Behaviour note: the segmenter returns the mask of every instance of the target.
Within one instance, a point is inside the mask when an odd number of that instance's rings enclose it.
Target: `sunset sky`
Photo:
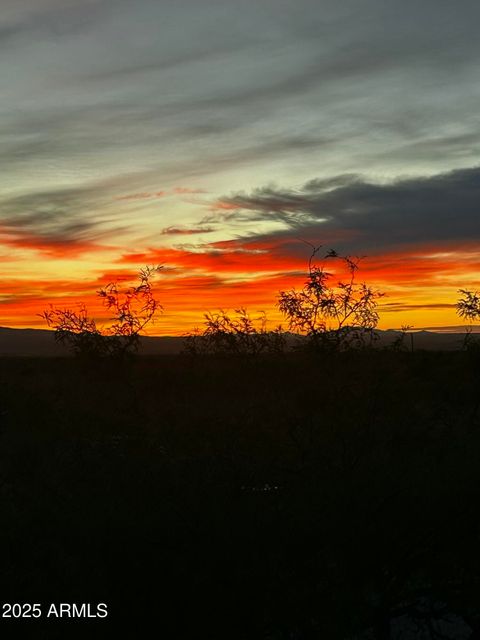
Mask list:
[[[460,288],[480,288],[480,38],[480,4],[475,0],[120,0],[2,0],[0,16],[0,128],[1,150],[0,195],[0,326],[46,327],[39,315],[49,304],[74,308],[82,300],[97,314],[95,290],[114,278],[129,280],[145,264],[164,264],[154,289],[166,312],[151,333],[180,334],[201,323],[204,311],[242,307],[280,319],[275,304],[279,290],[303,284],[309,252],[306,241],[344,254],[365,256],[358,276],[387,294],[382,300],[380,327],[442,327],[461,324],[453,308]]]

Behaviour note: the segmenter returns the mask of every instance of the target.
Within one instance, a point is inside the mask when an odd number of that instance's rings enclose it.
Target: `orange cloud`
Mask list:
[[[172,195],[193,195],[207,193],[201,189],[182,187],[175,187],[171,190],[162,190],[155,192],[141,192],[123,195],[115,197],[115,200],[123,201],[148,200],[148,199],[163,198]]]
[[[21,249],[26,249],[42,253],[50,257],[54,258],[75,257],[85,253],[105,250],[106,247],[91,241],[81,241],[55,240],[32,235],[13,235],[9,234],[0,236],[0,245]]]
[[[175,187],[173,190],[174,193],[179,195],[186,194],[201,194],[206,193],[206,191],[202,189],[197,188]]]
[[[14,326],[42,326],[42,320],[36,316],[52,302],[57,306],[72,308],[85,301],[91,314],[107,323],[108,317],[95,292],[109,282],[116,281],[126,284],[135,281],[138,269],[145,264],[161,264],[165,267],[153,281],[155,293],[166,312],[150,333],[180,334],[202,323],[204,312],[222,308],[231,310],[244,305],[253,314],[264,309],[274,324],[282,320],[276,305],[278,291],[303,286],[306,276],[309,248],[291,237],[272,239],[228,240],[200,246],[169,248],[153,248],[120,256],[108,270],[103,269],[89,281],[33,278],[29,279],[11,278],[4,283],[0,298],[0,324]],[[473,242],[460,247],[427,245],[411,247],[407,250],[371,256],[361,260],[358,278],[385,292],[387,296],[381,300],[381,327],[406,325],[427,326],[458,324],[454,306],[459,288],[480,286],[480,253]],[[333,274],[332,283],[343,276],[336,260],[324,263]]]
[[[147,192],[128,194],[114,198],[117,200],[143,200],[155,198],[160,197],[165,197],[168,193],[164,191],[158,191],[160,192],[152,193]]]

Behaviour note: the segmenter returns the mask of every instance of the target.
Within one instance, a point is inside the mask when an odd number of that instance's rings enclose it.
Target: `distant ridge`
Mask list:
[[[0,327],[0,356],[50,356],[55,357],[68,355],[67,349],[54,341],[54,332],[49,330],[33,329],[17,329]]]
[[[54,340],[54,331],[41,329],[23,329],[0,327],[0,356],[31,357],[62,357],[71,355],[68,348]],[[183,345],[183,338],[166,336],[160,337],[152,337],[142,336],[139,353],[147,355],[164,354],[175,354],[181,352]]]
[[[428,327],[423,327],[418,330],[430,332],[439,333],[458,333],[464,335],[466,331],[467,327],[466,325],[456,325],[452,326]],[[473,333],[480,333],[480,325],[468,325],[468,329],[469,327]]]
[[[0,356],[27,357],[56,357],[69,356],[70,354],[66,347],[56,342],[54,338],[54,331],[41,329],[21,329],[0,327]],[[465,334],[465,327],[436,327],[434,331],[424,329],[412,332],[414,349],[452,351],[461,349]],[[142,336],[139,353],[145,355],[179,354],[183,347],[184,337],[160,336],[154,337]],[[379,340],[376,344],[381,347],[390,344],[400,335],[399,331],[391,330],[378,330]],[[409,334],[405,339],[405,346],[410,349],[412,339]],[[480,327],[476,326],[472,327],[473,333],[480,333]]]

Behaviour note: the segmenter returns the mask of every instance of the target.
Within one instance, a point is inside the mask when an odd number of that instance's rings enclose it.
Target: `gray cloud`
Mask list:
[[[49,39],[63,38],[75,35],[96,25],[100,18],[106,16],[106,4],[96,0],[87,0],[81,3],[75,2],[60,3],[56,2],[39,3],[23,3],[24,7],[20,6],[17,15],[13,14],[12,18],[0,20],[0,46],[5,46],[15,44],[24,38]]]
[[[277,219],[291,229],[338,233],[354,229],[361,239],[392,243],[393,228],[399,244],[408,242],[414,228],[423,239],[430,228],[435,238],[452,226],[434,183],[422,178],[382,187],[374,181],[403,174],[432,175],[475,164],[480,148],[478,104],[480,97],[480,41],[477,36],[480,4],[466,0],[456,4],[442,0],[387,2],[383,0],[267,0],[238,2],[233,0],[137,0],[3,0],[0,27],[2,102],[0,109],[0,188],[15,186],[18,195],[0,203],[0,214],[8,227],[50,234],[85,236],[99,231],[98,216],[113,191],[99,184],[91,190],[92,179],[115,181],[133,192],[150,191],[153,183],[167,189],[192,176],[211,190],[216,179],[224,186],[233,172],[239,170],[249,189],[289,175],[292,183],[306,183],[299,190],[261,189],[244,196],[240,212],[224,212],[222,220],[227,225],[239,219]],[[412,212],[419,208],[405,190],[428,192],[428,213],[400,213],[402,197]],[[464,235],[478,231],[473,216],[459,225]],[[62,189],[69,176],[84,187]],[[112,226],[125,224],[120,214],[111,211]],[[322,181],[306,181],[317,174]],[[52,187],[45,193],[45,177]],[[63,178],[55,189],[56,174]]]
[[[34,246],[36,242],[45,248],[63,245],[73,246],[97,241],[123,228],[118,219],[112,220],[105,211],[100,214],[99,207],[106,207],[109,203],[108,195],[98,185],[88,187],[70,188],[30,193],[15,197],[0,199],[0,227],[3,234],[8,234],[21,244],[23,239]]]
[[[254,156],[260,131],[267,138],[276,137],[287,153],[290,139],[330,139],[331,146],[317,145],[334,172],[342,164],[349,170],[367,161],[376,169],[400,161],[442,163],[468,161],[479,148],[467,141],[479,124],[473,104],[478,104],[478,59],[480,44],[475,32],[480,14],[478,3],[463,1],[461,13],[448,2],[402,3],[402,7],[377,0],[338,3],[303,0],[296,2],[265,0],[261,2],[167,2],[108,0],[100,2],[59,2],[41,0],[20,3],[23,9],[0,24],[0,41],[6,47],[15,45],[17,36],[29,35],[16,58],[17,72],[12,93],[12,112],[0,114],[0,124],[8,114],[10,131],[21,135],[26,126],[42,139],[31,147],[31,158],[93,155],[96,141],[102,141],[104,160],[125,169],[121,156],[130,153],[162,168],[174,145],[181,161],[201,161],[205,170],[227,144],[235,167],[235,155],[249,148]],[[18,100],[32,80],[38,95],[33,105]],[[265,175],[269,161],[278,159],[274,145],[258,159]],[[55,52],[44,41],[55,41],[62,36]],[[437,150],[440,146],[448,156],[442,159]],[[16,157],[23,158],[21,141]]]
[[[221,198],[218,207],[228,207],[227,214],[220,212],[221,217],[233,220],[242,216],[251,222],[269,220],[284,223],[289,228],[279,233],[277,237],[296,235],[307,239],[337,238],[342,251],[356,252],[366,250],[374,253],[408,245],[469,243],[480,236],[480,168],[476,167],[432,176],[407,179],[381,184],[369,182],[356,175],[342,175],[335,178],[312,180],[296,190],[269,186],[257,189],[250,193],[241,193]]]

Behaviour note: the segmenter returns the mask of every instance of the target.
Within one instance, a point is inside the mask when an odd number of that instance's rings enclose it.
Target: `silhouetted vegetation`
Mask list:
[[[162,268],[160,266],[152,267],[147,266],[139,271],[137,285],[122,290],[116,282],[111,282],[96,292],[103,304],[113,315],[110,324],[107,328],[99,328],[94,318],[89,316],[85,304],[81,304],[78,311],[51,307],[40,315],[45,319],[49,327],[55,329],[55,339],[59,342],[67,344],[75,355],[86,358],[112,357],[119,360],[137,351],[141,334],[147,325],[155,320],[156,315],[162,311],[162,306],[155,298],[151,283],[152,276]]]
[[[459,316],[469,321],[474,321],[480,319],[480,297],[478,293],[463,289],[462,288],[459,292],[463,295],[462,296],[456,305],[457,312]]]
[[[318,265],[314,260],[322,247],[312,247],[312,253],[309,260],[307,281],[301,290],[282,291],[279,297],[278,306],[287,319],[290,330],[308,336],[311,345],[315,348],[340,350],[367,346],[371,344],[375,338],[374,330],[378,323],[377,299],[384,295],[364,283],[357,283],[356,277],[360,259],[347,256],[340,256],[332,249],[324,256],[325,260],[337,260],[348,273],[347,279],[339,281],[335,286],[331,284],[332,274],[326,270],[324,264]]]
[[[246,640],[398,638],[393,625],[403,615],[434,626],[457,615],[471,629],[480,629],[480,555],[478,551],[480,480],[480,421],[478,413],[478,377],[467,353],[407,353],[376,350],[315,354],[287,353],[284,357],[230,358],[212,356],[194,361],[178,356],[135,359],[128,380],[109,358],[87,373],[72,359],[0,360],[2,523],[0,539],[3,550],[3,599],[108,602],[109,621],[67,621],[69,626],[48,625],[44,638],[105,637],[105,627],[120,637],[151,625],[159,636],[178,639],[200,636]]]
[[[272,330],[267,330],[267,316],[263,313],[254,320],[245,308],[236,309],[234,317],[221,309],[218,313],[206,313],[203,331],[198,329],[185,337],[184,346],[185,352],[192,356],[207,355],[256,356],[261,354],[274,353],[278,354],[283,353],[286,347],[286,340],[281,325]]]
[[[456,303],[456,310],[458,315],[462,318],[470,322],[473,322],[480,319],[480,297],[478,293],[463,289],[458,291],[463,295]],[[480,353],[480,342],[477,337],[474,336],[471,326],[467,325],[463,344],[463,348],[470,352]]]
[[[293,334],[305,339],[296,342],[296,346],[305,349],[342,351],[372,346],[377,337],[374,330],[378,323],[377,300],[384,295],[363,283],[357,283],[356,277],[360,259],[347,256],[340,256],[332,249],[324,256],[324,260],[337,261],[349,277],[333,286],[331,282],[333,274],[327,271],[324,265],[317,265],[316,259],[321,247],[313,247],[308,263],[307,281],[301,290],[280,291],[277,305],[287,319],[290,336],[280,326],[268,331],[266,314],[254,319],[245,308],[236,309],[234,316],[222,310],[216,313],[206,312],[203,330],[197,329],[185,337],[185,352],[193,356],[204,355],[256,356],[262,354],[283,353],[292,346],[292,341],[288,339]]]
[[[409,350],[413,351],[413,334],[410,333],[413,328],[411,325],[402,325],[399,333],[394,339],[391,344],[385,348],[395,351],[405,351]],[[410,335],[410,345],[407,346],[407,335]]]

